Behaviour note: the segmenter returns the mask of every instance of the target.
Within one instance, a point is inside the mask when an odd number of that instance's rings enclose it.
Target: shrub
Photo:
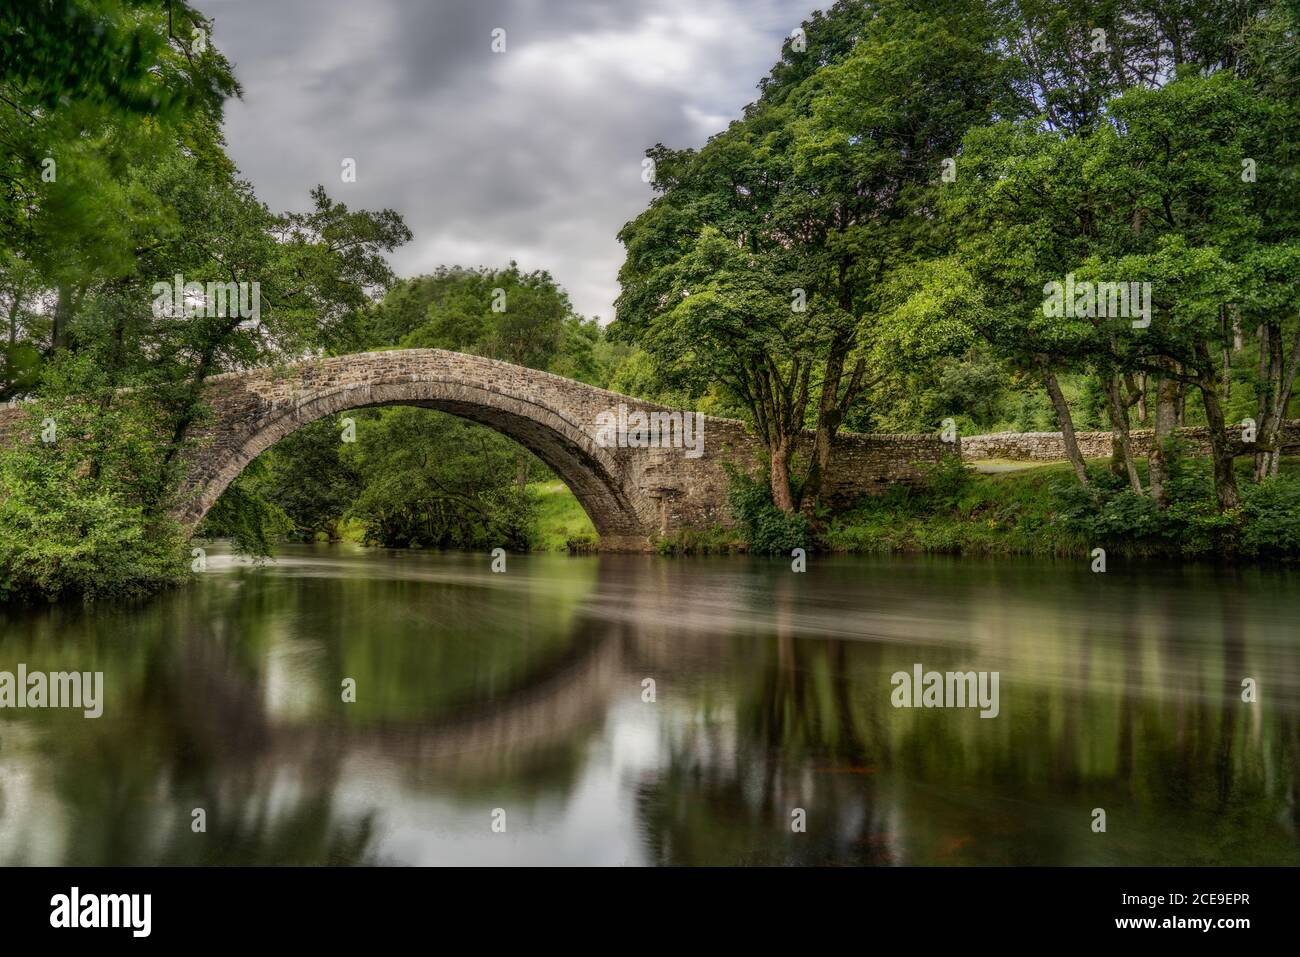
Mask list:
[[[1242,515],[1245,520],[1240,543],[1244,554],[1268,557],[1300,557],[1300,482],[1293,478],[1272,477],[1255,486],[1247,486],[1243,491]]]
[[[124,396],[113,391],[90,357],[49,366],[43,373],[48,394],[28,408],[27,421],[17,430],[30,438],[0,449],[0,600],[30,600],[143,594],[185,579],[189,566],[181,529],[164,515],[171,492],[178,486],[178,460],[164,455],[168,416],[146,391]],[[48,421],[54,428],[51,442],[36,439]]]
[[[24,446],[0,452],[0,601],[78,597],[94,598],[141,595],[184,579],[188,568],[179,527],[163,519],[150,519],[142,508],[127,501],[121,492],[96,481],[78,458],[55,447]]]
[[[922,489],[930,507],[935,509],[966,510],[970,505],[965,500],[973,485],[973,472],[955,455],[946,455],[937,463],[928,465],[923,468],[923,482]]]
[[[795,547],[808,548],[812,542],[812,529],[809,520],[803,514],[783,512],[773,504],[769,487],[765,482],[735,470],[729,470],[729,500],[733,515],[740,523],[748,549],[756,554],[777,555],[788,554]]]
[[[572,555],[594,554],[598,546],[598,537],[592,534],[580,533],[566,538],[565,546],[568,553]]]
[[[669,556],[713,554],[729,554],[747,551],[747,543],[738,535],[715,526],[706,530],[682,529],[656,539],[654,543],[657,554]]]

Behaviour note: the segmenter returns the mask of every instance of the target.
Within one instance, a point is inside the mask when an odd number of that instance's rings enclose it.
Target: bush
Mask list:
[[[1241,537],[1241,548],[1244,554],[1265,557],[1300,557],[1300,482],[1294,478],[1272,477],[1255,486],[1247,486],[1243,491],[1242,513],[1244,525]]]
[[[969,502],[965,500],[973,485],[973,472],[955,455],[945,455],[940,462],[923,467],[923,481],[922,490],[929,506],[936,509],[965,510],[969,509]]]
[[[736,534],[715,526],[707,530],[685,529],[679,530],[669,535],[656,538],[654,545],[658,554],[668,556],[719,554],[730,554],[748,551],[748,543]]]
[[[32,407],[17,434],[27,433],[28,441],[0,448],[0,601],[141,595],[185,579],[190,565],[178,524],[164,517],[171,492],[178,486],[178,460],[164,455],[167,413],[144,392],[122,395],[113,391],[92,359],[88,357],[46,367],[43,380],[48,393]],[[53,429],[49,443],[37,438],[48,421]]]
[[[360,491],[345,513],[347,518],[361,525],[365,542],[391,548],[455,548],[478,551],[501,547],[514,551],[529,551],[538,516],[538,492],[517,482],[521,452],[506,436],[450,415],[417,408],[384,409],[360,420],[357,442],[349,445],[342,458],[361,482]]]
[[[260,560],[271,557],[275,541],[296,532],[298,527],[292,517],[276,504],[263,495],[259,484],[255,479],[258,473],[264,470],[263,459],[258,459],[253,462],[238,479],[228,487],[208,513],[197,532],[198,536],[206,538],[229,538],[236,551]]]
[[[100,485],[84,467],[84,462],[56,447],[24,446],[0,452],[0,600],[53,600],[68,597],[94,598],[141,595],[184,579],[187,571],[183,537],[175,524],[162,519],[150,519],[141,507],[130,503],[107,483]]]
[[[1106,470],[1089,471],[1095,499],[1075,482],[1058,487],[1055,493],[1062,504],[1061,515],[1064,524],[1094,545],[1130,547],[1134,551],[1199,556],[1235,553],[1242,515],[1219,513],[1208,462],[1191,460],[1176,454],[1170,456],[1171,469],[1167,487],[1167,506],[1162,511],[1150,496],[1134,494],[1123,477]]]
[[[803,514],[783,512],[773,504],[769,486],[763,481],[735,470],[729,470],[729,500],[733,515],[739,521],[748,549],[753,553],[771,555],[788,555],[793,548],[800,547],[809,548],[812,543],[812,529],[809,520]]]
[[[581,555],[595,553],[598,547],[598,536],[592,534],[580,533],[567,538],[565,542],[565,548],[570,555]]]

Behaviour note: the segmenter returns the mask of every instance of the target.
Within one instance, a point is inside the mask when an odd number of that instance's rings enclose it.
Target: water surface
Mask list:
[[[802,575],[780,560],[511,556],[505,574],[492,574],[488,556],[373,551],[345,546],[283,547],[275,564],[253,568],[217,551],[193,585],[149,602],[0,613],[0,669],[103,671],[106,688],[101,719],[66,710],[0,710],[0,863],[7,864],[1063,864],[1300,864],[1297,767],[1300,762],[1300,570],[1124,567],[1093,575],[1085,562],[815,557]],[[920,663],[926,670],[999,672],[999,716],[982,720],[975,709],[894,709],[890,676]],[[1241,701],[1244,678],[1257,682],[1258,701]],[[1106,811],[1106,832],[1093,831],[1095,808]],[[344,679],[355,681],[356,702],[343,701]],[[194,810],[202,808],[207,830],[196,834]]]

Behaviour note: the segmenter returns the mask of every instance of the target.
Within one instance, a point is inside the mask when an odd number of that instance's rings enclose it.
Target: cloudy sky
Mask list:
[[[641,177],[643,152],[649,145],[698,146],[739,114],[779,54],[782,39],[814,9],[829,5],[815,0],[275,0],[199,0],[198,6],[215,19],[214,38],[234,64],[245,97],[227,108],[229,152],[272,209],[305,209],[309,187],[324,182],[332,196],[352,206],[396,209],[404,215],[415,239],[393,256],[399,275],[415,275],[442,264],[503,265],[513,258],[525,269],[546,268],[568,290],[579,313],[611,319],[622,249],[615,235],[652,197]],[[341,182],[342,159],[356,159],[356,183]],[[505,52],[492,52],[493,30],[505,30]]]

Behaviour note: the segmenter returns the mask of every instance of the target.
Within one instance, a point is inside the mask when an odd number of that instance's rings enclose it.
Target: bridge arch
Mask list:
[[[191,533],[230,483],[260,454],[293,431],[328,415],[367,407],[410,405],[440,410],[491,427],[532,450],[568,484],[600,532],[602,551],[645,551],[657,536],[729,526],[735,522],[728,506],[729,467],[750,471],[764,467],[761,447],[738,421],[695,414],[697,440],[689,455],[675,443],[629,441],[610,446],[597,440],[602,417],[614,412],[667,413],[669,417],[687,413],[547,373],[494,360],[435,349],[402,349],[315,359],[214,376],[203,384],[203,397],[213,413],[188,433],[187,471],[173,516]],[[926,464],[942,461],[955,450],[938,435],[857,435],[842,433],[835,439],[833,468],[822,491],[829,503],[847,505],[896,483],[922,481]],[[0,444],[40,440],[25,409],[0,407]],[[799,455],[812,455],[813,436],[806,432],[798,441]]]
[[[592,396],[574,393],[574,386],[605,395],[612,395],[556,376],[485,359],[437,350],[405,350],[317,360],[278,376],[273,372],[237,373],[214,377],[206,392],[214,413],[211,424],[196,436],[198,445],[176,515],[188,530],[193,530],[233,480],[258,456],[289,434],[321,418],[357,409],[403,405],[439,410],[492,428],[531,450],[567,484],[589,515],[605,547],[628,549],[647,548],[647,521],[653,522],[653,503],[639,500],[614,449],[601,448],[594,438]]]

